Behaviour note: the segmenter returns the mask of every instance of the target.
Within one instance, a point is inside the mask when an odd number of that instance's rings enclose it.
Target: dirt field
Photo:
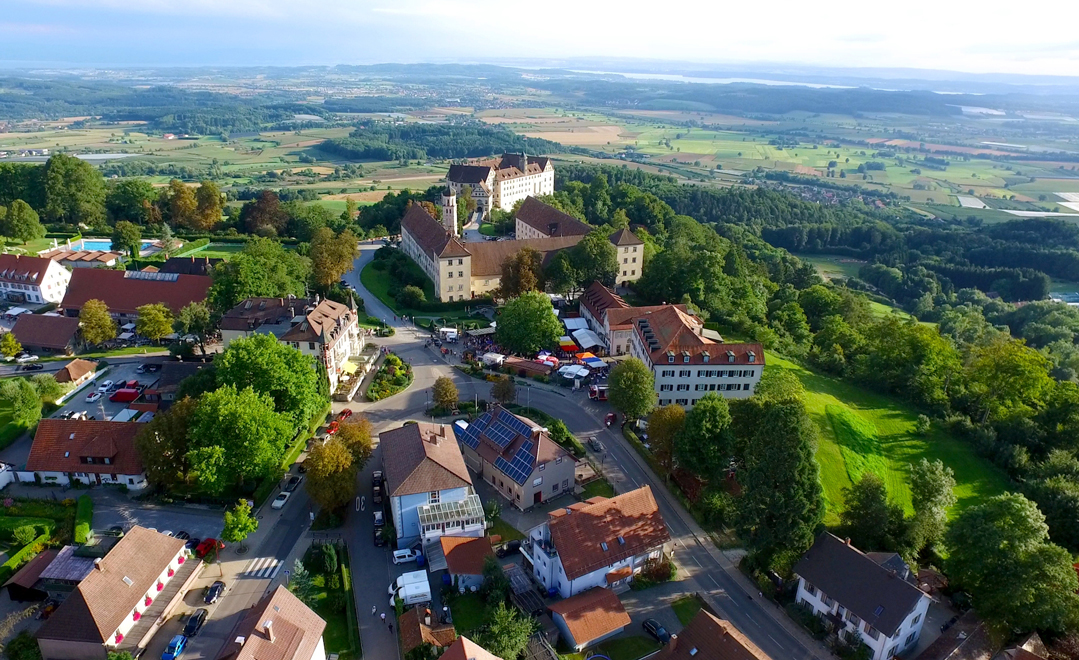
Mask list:
[[[551,131],[521,131],[522,134],[528,137],[545,139],[555,141],[566,145],[585,146],[603,145],[609,142],[614,143],[621,141],[622,126],[606,125],[604,126],[584,126],[565,131],[561,130]]]
[[[325,195],[320,198],[323,200],[328,200],[347,201],[350,197],[353,201],[360,202],[377,202],[382,200],[389,191],[382,190],[376,191],[368,191],[344,194],[335,194]]]
[[[621,114],[646,118],[679,122],[692,121],[697,121],[703,124],[708,124],[756,126],[773,125],[778,122],[749,119],[731,115],[685,111],[659,111],[635,110]]]

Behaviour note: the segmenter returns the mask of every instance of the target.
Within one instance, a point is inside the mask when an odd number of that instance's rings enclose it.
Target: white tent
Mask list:
[[[29,309],[19,307],[15,307],[8,310],[6,314],[10,316],[17,316],[25,313],[29,313]]]
[[[134,334],[130,332],[125,332],[121,334],[117,337],[121,340],[128,340],[134,337]]]
[[[133,323],[128,323],[121,326],[121,329],[125,331],[131,331],[135,330],[137,324]]]
[[[588,349],[595,346],[600,346],[601,342],[598,336],[593,331],[585,329],[586,330],[577,330],[572,333],[572,335],[577,344],[583,349]]]
[[[590,372],[588,368],[578,365],[567,365],[559,369],[558,373],[562,376],[570,379],[587,377]]]
[[[481,359],[484,364],[492,366],[501,366],[505,360],[505,355],[491,352],[483,355]]]
[[[577,317],[579,318],[567,318],[563,319],[563,323],[568,331],[583,330],[587,330],[587,323],[584,319]]]

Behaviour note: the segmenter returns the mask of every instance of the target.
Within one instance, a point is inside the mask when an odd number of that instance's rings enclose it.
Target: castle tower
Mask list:
[[[447,189],[443,191],[441,198],[442,216],[442,223],[446,230],[456,236],[458,236],[457,221],[457,212],[456,193],[451,187],[447,186]]]

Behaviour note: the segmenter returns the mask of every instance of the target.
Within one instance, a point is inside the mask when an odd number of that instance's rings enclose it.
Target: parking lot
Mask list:
[[[93,524],[96,530],[106,530],[115,526],[122,527],[125,531],[136,525],[155,529],[162,532],[170,531],[174,533],[184,531],[194,538],[204,539],[209,537],[218,538],[223,527],[223,517],[220,511],[193,509],[189,512],[172,508],[152,508],[132,503],[98,504],[94,512]]]

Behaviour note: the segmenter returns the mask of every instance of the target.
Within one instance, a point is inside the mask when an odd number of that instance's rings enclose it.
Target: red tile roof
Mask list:
[[[415,607],[404,612],[398,619],[398,626],[401,637],[402,649],[406,655],[413,649],[425,643],[440,648],[450,646],[457,637],[455,627],[451,624],[441,624],[428,607]],[[431,625],[426,625],[425,620],[427,616],[431,616]]]
[[[617,246],[642,245],[645,243],[631,231],[627,228],[622,228],[609,235],[609,238],[612,243]]]
[[[720,619],[702,608],[680,633],[672,639],[671,643],[661,650],[655,660],[772,660],[766,654],[728,621]]]
[[[93,372],[96,368],[97,363],[77,358],[66,364],[61,370],[56,373],[55,379],[60,383],[75,382],[82,378],[87,374]]]
[[[283,586],[279,585],[276,589],[265,596],[256,604],[249,609],[230,634],[225,645],[218,653],[216,660],[310,660],[318,646],[327,623]],[[265,628],[268,621],[271,625],[269,631]],[[242,645],[236,642],[242,638]]]
[[[438,221],[431,216],[420,204],[411,204],[401,221],[402,231],[407,231],[414,239],[421,249],[438,257],[465,257],[470,256],[470,251]]]
[[[304,320],[284,333],[279,339],[288,342],[296,342],[311,341],[320,342],[326,339],[331,346],[335,344],[339,338],[345,336],[345,330],[356,321],[351,308],[346,305],[325,299],[306,314]]]
[[[654,365],[670,363],[669,356],[674,355],[674,364],[732,364],[741,365],[756,364],[765,365],[764,348],[759,344],[734,344],[718,342],[701,335],[703,323],[700,319],[690,314],[682,306],[666,305],[634,316],[632,320],[635,331],[642,345],[646,348]],[[652,330],[652,342],[646,335],[646,330]],[[684,360],[687,355],[690,361]]]
[[[460,636],[447,648],[440,657],[443,660],[503,660],[503,659],[490,653],[466,637]]]
[[[523,239],[508,241],[488,241],[469,243],[467,249],[471,256],[471,277],[500,277],[502,264],[504,260],[526,247],[542,253],[542,263],[545,267],[559,251],[575,246],[584,237],[579,235],[545,238]]]
[[[596,639],[625,627],[632,621],[626,612],[617,595],[607,588],[595,587],[570,598],[550,604],[549,609],[563,618],[576,646],[583,646]]]
[[[550,237],[557,236],[584,236],[591,232],[593,227],[531,196],[525,199],[516,213],[515,218],[536,230]]]
[[[659,547],[671,539],[649,485],[608,499],[595,498],[597,502],[560,516],[549,518],[550,535],[567,577],[572,580],[627,558],[644,553]]]
[[[212,282],[210,277],[194,275],[156,274],[93,268],[78,268],[73,271],[69,285],[61,306],[65,310],[79,311],[89,299],[101,299],[112,313],[135,314],[136,308],[146,304],[163,303],[175,314],[191,303],[205,300]]]
[[[387,487],[391,496],[399,496],[471,486],[471,480],[454,435],[447,425],[421,422],[407,425],[379,434],[380,444],[383,448],[383,458]]]
[[[53,263],[49,259],[38,257],[23,256],[10,254],[0,254],[0,281],[32,285],[40,285],[42,282],[48,268]]]
[[[495,557],[490,540],[486,537],[460,537],[443,535],[439,538],[447,562],[448,570],[451,575],[482,575],[486,557]]]
[[[19,316],[11,331],[20,344],[27,347],[38,347],[56,350],[65,350],[74,343],[79,327],[79,319],[60,316],[50,316],[34,314],[23,314]]]
[[[75,472],[105,474],[137,475],[143,473],[143,465],[134,444],[135,437],[142,426],[135,422],[116,422],[96,420],[73,420],[48,418],[40,420],[26,464],[26,470],[70,473]],[[80,461],[86,457],[93,457],[95,462],[91,464]],[[109,459],[109,464],[104,462],[105,457]]]
[[[604,311],[611,309],[625,309],[630,307],[627,302],[598,281],[593,281],[581,295],[580,302],[592,315],[596,319],[602,321]]]

